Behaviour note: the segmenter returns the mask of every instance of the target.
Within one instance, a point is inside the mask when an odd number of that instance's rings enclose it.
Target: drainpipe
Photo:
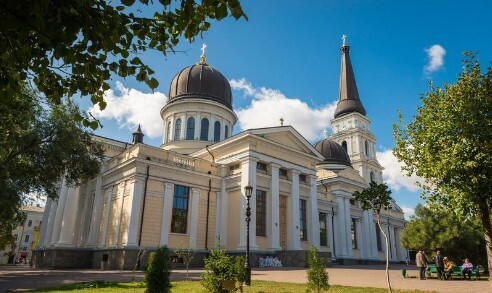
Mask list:
[[[149,177],[149,170],[150,166],[148,165],[147,164],[146,176],[144,186],[143,202],[140,221],[139,237],[138,241],[139,251],[140,251],[141,242],[142,238],[143,226],[144,214],[146,202],[147,188],[148,181]],[[140,253],[139,253],[137,261],[137,269],[140,270],[141,262],[141,258]],[[150,161],[150,157],[146,157],[148,158],[146,159]]]
[[[209,179],[209,186],[207,198],[207,203],[206,218],[205,243],[205,248],[208,252],[208,241],[209,223],[209,218],[210,202],[211,184],[211,179]]]

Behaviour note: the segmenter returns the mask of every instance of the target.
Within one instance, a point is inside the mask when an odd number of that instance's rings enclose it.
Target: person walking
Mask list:
[[[434,261],[437,273],[437,278],[443,280],[444,280],[443,270],[444,268],[444,263],[443,258],[439,250],[436,251],[436,256],[434,257]]]
[[[425,280],[425,271],[427,267],[427,259],[425,255],[425,251],[423,250],[419,250],[419,251],[416,255],[416,263],[420,270],[420,280]]]

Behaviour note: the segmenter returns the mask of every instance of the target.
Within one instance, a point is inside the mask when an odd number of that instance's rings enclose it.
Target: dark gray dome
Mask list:
[[[328,139],[323,140],[318,142],[314,146],[317,151],[321,153],[324,158],[323,163],[336,164],[340,164],[352,167],[351,166],[350,159],[345,149],[339,144],[333,141]]]
[[[232,97],[231,88],[229,82],[221,73],[205,63],[199,63],[185,68],[173,78],[170,86],[168,98],[168,103],[189,98],[199,98],[214,101],[222,104],[232,110]]]

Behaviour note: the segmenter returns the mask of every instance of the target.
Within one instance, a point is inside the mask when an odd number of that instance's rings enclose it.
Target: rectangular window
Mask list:
[[[256,195],[256,236],[261,236],[266,237],[266,192],[262,190],[257,190]]]
[[[25,235],[25,239],[24,242],[27,243],[29,242],[30,235]]]
[[[18,236],[16,233],[14,236],[14,241],[17,242],[18,240]]]
[[[25,251],[23,252],[27,251],[27,247],[22,247],[22,251]]]
[[[286,178],[287,178],[287,170],[282,168],[280,169],[279,170],[279,176]]]
[[[232,165],[229,167],[230,171],[234,171],[235,170],[240,169],[240,165],[238,164],[234,165]]]
[[[304,241],[307,241],[308,239],[307,231],[306,212],[306,200],[301,199],[299,200],[300,216],[300,239]]]
[[[376,233],[377,246],[377,250],[380,252],[382,252],[382,248],[381,233],[380,229],[377,223],[375,223]]]
[[[328,246],[327,243],[327,228],[326,217],[326,213],[319,212],[319,218],[320,236],[320,246]]]
[[[267,170],[267,166],[266,164],[261,162],[257,162],[257,170],[264,171],[266,172]]]
[[[173,208],[172,213],[171,232],[174,233],[186,234],[187,230],[187,221],[189,198],[189,187],[182,186],[178,185],[175,185],[174,191]]]
[[[31,227],[32,225],[32,220],[29,220],[28,223],[28,227]]]
[[[307,180],[306,179],[306,175],[304,174],[300,174],[299,177],[299,181],[302,182],[306,182]]]
[[[353,218],[352,217],[351,226],[351,231],[352,245],[352,249],[358,249],[357,246],[357,238],[356,225],[357,219]]]

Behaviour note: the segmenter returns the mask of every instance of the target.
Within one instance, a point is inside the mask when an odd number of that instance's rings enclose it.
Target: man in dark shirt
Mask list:
[[[437,278],[440,279],[444,280],[444,273],[443,275],[444,263],[443,258],[439,250],[437,250],[436,255],[434,258],[434,261],[437,272]]]

